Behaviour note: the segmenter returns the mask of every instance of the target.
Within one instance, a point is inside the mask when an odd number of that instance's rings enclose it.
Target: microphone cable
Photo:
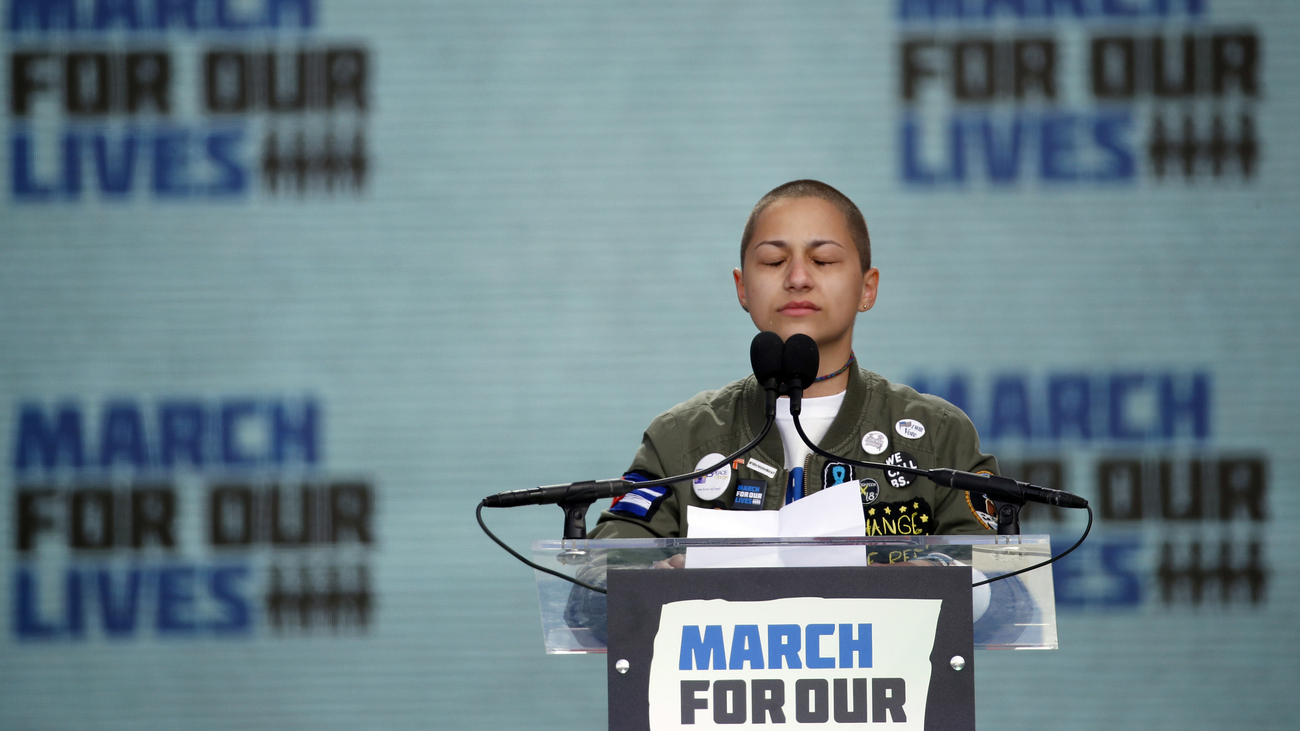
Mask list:
[[[775,415],[769,415],[759,434],[745,446],[711,466],[680,476],[637,482],[628,482],[628,492],[646,487],[653,487],[672,484],[689,480],[705,475],[731,463],[735,459],[755,448],[769,433],[775,421]],[[547,574],[563,579],[586,589],[603,594],[608,592],[604,589],[590,584],[550,568],[542,566],[526,558],[506,544],[487,527],[481,515],[486,503],[486,498],[478,504],[476,511],[476,519],[483,532],[494,542],[511,555],[529,567]]]
[[[802,428],[798,414],[792,414],[796,431],[807,446],[814,452],[823,457],[865,468],[900,472],[928,478],[927,470],[862,461],[835,455],[820,448],[809,439]],[[1046,566],[1068,555],[1080,546],[1088,536],[1093,525],[1094,515],[1090,505],[1084,505],[1088,513],[1087,525],[1081,537],[1067,550],[1040,563],[978,582],[972,583],[972,588],[998,581]]]

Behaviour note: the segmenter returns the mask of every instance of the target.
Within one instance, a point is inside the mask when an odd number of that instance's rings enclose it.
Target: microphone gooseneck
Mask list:
[[[801,402],[803,390],[814,383],[819,367],[819,353],[815,341],[806,334],[798,333],[793,335],[784,344],[782,364],[782,377],[790,402],[790,413],[797,417],[801,410]]]

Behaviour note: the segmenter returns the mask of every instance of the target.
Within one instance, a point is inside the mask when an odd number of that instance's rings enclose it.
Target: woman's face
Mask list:
[[[878,281],[878,270],[862,271],[857,250],[843,215],[834,205],[817,197],[775,200],[759,216],[741,268],[733,271],[738,298],[760,330],[771,330],[785,339],[798,332],[811,336],[824,353],[850,350],[855,316],[874,305]]]

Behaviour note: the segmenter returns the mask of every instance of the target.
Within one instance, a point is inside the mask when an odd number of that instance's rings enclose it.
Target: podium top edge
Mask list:
[[[977,546],[1011,546],[1020,545],[1035,546],[1050,545],[1050,536],[1045,534],[1029,534],[1008,536],[988,535],[933,535],[911,536],[845,537],[709,538],[633,538],[629,539],[535,540],[532,545],[534,551],[559,551],[577,549],[594,550],[609,549],[765,546],[927,546],[950,545]]]

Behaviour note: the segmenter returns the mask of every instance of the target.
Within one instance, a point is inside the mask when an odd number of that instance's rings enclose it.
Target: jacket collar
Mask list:
[[[849,379],[843,404],[820,445],[832,453],[842,453],[848,450],[858,437],[860,422],[871,399],[875,374],[857,367],[848,370]],[[739,421],[746,426],[743,443],[753,439],[762,429],[764,422],[765,392],[752,375],[743,381],[743,396]],[[784,451],[779,432],[775,426],[755,450],[759,457],[781,468],[785,465]]]

